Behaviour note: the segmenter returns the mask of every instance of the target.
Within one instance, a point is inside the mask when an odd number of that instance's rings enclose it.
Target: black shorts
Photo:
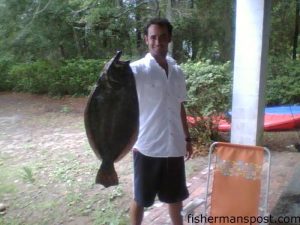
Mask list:
[[[133,151],[134,163],[134,198],[137,203],[141,206],[147,207],[151,206],[154,202],[156,195],[157,194],[160,201],[167,203],[173,203],[180,202],[187,198],[189,194],[186,185],[185,170],[184,161],[184,157],[179,157],[159,158],[146,156],[141,153],[137,151]]]

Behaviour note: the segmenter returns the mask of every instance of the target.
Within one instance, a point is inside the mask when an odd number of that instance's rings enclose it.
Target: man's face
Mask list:
[[[168,32],[167,27],[163,26],[155,25],[157,24],[153,24],[149,26],[148,31],[148,35],[145,35],[144,37],[146,45],[147,44],[149,51],[153,57],[164,57],[167,55],[168,49],[168,44],[170,43],[171,39],[171,37],[169,33]]]

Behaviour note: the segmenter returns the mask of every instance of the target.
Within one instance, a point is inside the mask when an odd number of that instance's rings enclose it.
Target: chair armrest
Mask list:
[[[184,218],[185,217],[190,214],[193,214],[194,210],[205,202],[205,200],[201,198],[196,198],[194,199],[190,202],[182,209],[181,214]]]

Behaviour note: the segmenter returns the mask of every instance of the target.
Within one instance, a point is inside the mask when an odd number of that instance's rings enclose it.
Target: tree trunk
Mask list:
[[[81,50],[79,40],[75,29],[73,26],[73,37],[77,51],[77,55],[79,58],[82,54],[81,55]]]
[[[118,0],[118,3],[120,7],[121,7],[125,6],[123,4],[123,0]]]
[[[182,39],[180,33],[175,31],[173,41],[173,55],[172,55],[174,59],[180,63],[183,61],[183,51],[184,53],[182,45],[183,40]]]
[[[67,58],[66,57],[65,51],[64,47],[62,43],[59,43],[59,45],[60,53],[63,59]]]
[[[223,22],[223,33],[222,38],[218,41],[219,45],[220,53],[220,60],[223,62],[225,62],[232,59],[233,42],[232,41],[232,15],[231,4],[227,3],[229,4],[224,4],[225,7],[224,8],[222,11],[223,17],[224,18],[222,24]]]
[[[183,41],[179,31],[174,30],[173,33],[172,41],[169,45],[169,53],[173,58],[179,62],[181,62],[183,58],[182,52],[183,53],[182,43]],[[178,2],[180,1],[172,0],[167,0],[167,9],[166,16],[167,18],[174,27],[175,16],[174,13],[174,8],[175,8],[179,5]]]
[[[194,0],[190,0],[189,5],[190,3],[190,8],[192,8],[193,10],[194,6]]]
[[[300,5],[300,0],[295,0],[296,2],[296,8],[295,21],[295,25],[293,41],[293,51],[292,56],[293,60],[296,60],[297,56],[298,39],[299,31],[299,25],[300,9],[299,11]]]
[[[167,4],[166,17],[170,22],[172,25],[173,21],[173,16],[172,7],[173,3],[172,5],[172,0],[167,0]],[[168,51],[171,56],[174,56],[174,50],[173,52],[174,46],[174,38],[173,41],[169,44],[168,49]]]
[[[199,39],[198,41],[197,36],[193,35],[192,42],[192,54],[191,59],[194,60],[196,59],[198,53],[199,47]]]
[[[198,32],[191,32],[191,54],[192,52],[191,59],[194,60],[195,60],[197,56],[199,48],[199,37],[197,33]],[[194,8],[194,2],[195,1],[191,0],[189,2],[189,8],[193,10]]]
[[[143,49],[142,48],[143,39],[142,38],[142,31],[140,27],[141,19],[141,13],[138,7],[136,7],[135,10],[136,29],[136,49],[139,56],[143,55],[142,54]],[[140,4],[141,2],[141,0],[136,0],[136,6]]]

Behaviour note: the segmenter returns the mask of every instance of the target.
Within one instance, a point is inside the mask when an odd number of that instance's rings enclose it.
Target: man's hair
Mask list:
[[[148,35],[148,28],[152,25],[157,25],[161,27],[166,27],[170,36],[172,36],[172,33],[173,27],[169,21],[167,19],[163,18],[154,18],[150,20],[146,25],[144,29],[144,35]]]

